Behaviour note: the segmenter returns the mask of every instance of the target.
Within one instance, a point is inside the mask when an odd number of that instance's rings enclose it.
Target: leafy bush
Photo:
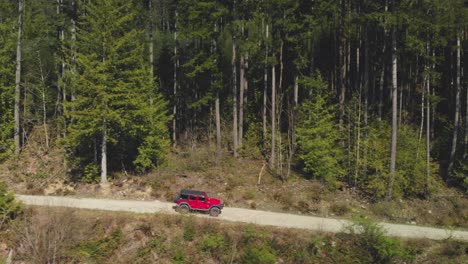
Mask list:
[[[276,263],[277,258],[276,253],[271,247],[264,243],[263,243],[259,245],[254,245],[248,248],[243,258],[243,263],[252,264],[271,264]]]
[[[184,230],[183,237],[185,241],[193,241],[194,238],[196,234],[196,231],[194,223],[191,221],[187,223],[186,222]]]
[[[0,228],[5,224],[6,224],[17,217],[21,212],[22,211],[20,205],[15,201],[14,196],[12,193],[7,192],[6,186],[7,185],[2,182],[0,182]]]
[[[343,203],[332,203],[330,207],[330,210],[335,214],[338,216],[342,216],[345,215],[350,212],[351,209],[350,208],[347,204]]]
[[[85,166],[84,171],[83,178],[82,176],[81,181],[87,183],[91,183],[96,182],[97,176],[98,178],[100,171],[100,167],[96,164],[92,163]]]
[[[464,159],[465,160],[458,161],[455,165],[452,172],[451,181],[453,181],[455,186],[457,186],[461,187],[464,191],[468,193],[468,155],[466,155]]]
[[[358,218],[354,220],[355,224],[350,229],[351,233],[358,231],[360,234],[356,236],[355,244],[361,249],[363,253],[369,256],[365,259],[370,259],[372,263],[391,263],[409,261],[414,258],[413,253],[411,248],[406,247],[398,240],[387,237],[382,227],[378,224],[368,219],[362,218]]]
[[[121,229],[117,228],[114,232],[112,232],[110,236],[100,239],[92,241],[88,241],[80,243],[78,247],[79,254],[88,258],[93,259],[100,262],[112,256],[119,246],[122,241],[123,234]]]
[[[186,263],[185,262],[185,257],[183,252],[179,249],[178,248],[175,252],[173,257],[171,263],[178,264]]]
[[[427,169],[425,157],[426,157],[425,145],[418,141],[418,131],[412,127],[407,125],[403,125],[399,128],[398,135],[398,151],[396,163],[396,171],[394,176],[393,197],[396,198],[403,196],[412,197],[419,197],[424,196],[431,192],[436,185],[434,178],[437,173],[438,168],[435,162],[430,162],[430,170],[432,177],[428,178],[426,173]],[[381,121],[371,124],[369,128],[368,140],[362,144],[366,145],[368,152],[365,168],[360,169],[361,173],[358,177],[358,184],[361,189],[371,196],[378,199],[384,198],[388,191],[388,187],[390,180],[388,157],[391,140],[391,126],[386,122]]]
[[[223,235],[216,234],[214,235],[210,235],[204,238],[201,242],[199,247],[203,252],[208,253],[214,258],[218,260],[226,253],[225,250],[227,248],[227,244]]]

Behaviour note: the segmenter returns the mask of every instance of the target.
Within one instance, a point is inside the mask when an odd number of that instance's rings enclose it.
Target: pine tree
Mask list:
[[[136,28],[135,19],[137,14],[135,9],[131,8],[131,1],[117,0],[110,0],[88,3],[78,39],[78,66],[80,73],[77,90],[77,99],[69,104],[70,111],[68,115],[73,124],[69,125],[67,143],[80,163],[85,166],[85,171],[96,171],[98,158],[101,158],[101,183],[107,182],[107,169],[109,163],[112,170],[115,166],[134,167],[140,170],[146,170],[161,161],[168,146],[166,103],[159,94],[155,82],[151,77],[148,63],[144,55],[144,43],[141,37],[141,31]]]
[[[0,46],[0,114],[0,162],[7,158],[13,153],[14,147],[13,135],[14,123],[13,112],[15,80],[15,51],[16,45],[15,18],[13,18],[15,6],[12,1],[4,0],[0,0],[0,43],[3,43]]]
[[[339,144],[339,132],[335,117],[337,108],[330,104],[331,94],[327,89],[326,83],[323,82],[319,74],[315,80],[308,77],[304,77],[302,83],[305,89],[310,89],[311,100],[305,100],[300,106],[297,131],[297,137],[299,149],[298,157],[304,165],[305,172],[309,173],[312,177],[323,180],[332,187],[335,187],[338,181],[343,179],[344,170],[341,165],[343,157],[343,151]]]

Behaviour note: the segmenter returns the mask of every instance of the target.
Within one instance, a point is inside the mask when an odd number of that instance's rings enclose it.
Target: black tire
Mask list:
[[[178,211],[180,212],[178,213],[185,214],[186,214],[190,212],[190,210],[188,206],[189,205],[182,204],[181,206],[180,204]]]
[[[212,207],[209,211],[210,216],[217,217],[220,213],[220,209],[217,207]]]

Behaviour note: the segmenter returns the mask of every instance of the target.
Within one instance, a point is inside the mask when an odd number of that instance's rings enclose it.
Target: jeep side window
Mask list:
[[[187,194],[183,194],[179,197],[181,197],[181,199],[187,200],[188,199],[188,195]]]
[[[189,200],[196,200],[196,197],[191,195],[189,196]]]
[[[204,202],[205,202],[205,197],[201,196],[199,196],[199,201]]]

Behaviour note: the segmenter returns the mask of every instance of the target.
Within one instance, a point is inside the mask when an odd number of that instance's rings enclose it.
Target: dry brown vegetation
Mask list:
[[[440,242],[423,240],[408,240],[401,242],[386,237],[377,231],[362,236],[340,233],[336,235],[291,229],[282,229],[234,223],[227,223],[211,219],[202,219],[189,216],[171,215],[137,215],[126,213],[112,213],[82,210],[46,208],[33,208],[27,212],[24,218],[15,222],[13,226],[1,234],[5,239],[2,243],[4,249],[14,249],[14,261],[21,263],[332,263],[370,262],[389,263],[401,262],[412,263],[466,263],[468,259],[468,244],[449,240]],[[0,251],[0,260],[4,259],[7,251]]]
[[[216,163],[216,152],[211,147],[185,148],[169,154],[166,164],[146,175],[131,175],[126,172],[115,173],[110,185],[104,187],[95,183],[85,183],[71,179],[65,176],[63,168],[63,155],[58,151],[44,152],[43,148],[36,145],[29,148],[16,160],[11,160],[0,166],[0,177],[7,180],[11,190],[18,193],[56,195],[73,195],[85,197],[103,197],[117,199],[137,199],[170,201],[181,188],[201,189],[225,201],[228,206],[300,214],[349,218],[355,215],[368,215],[375,219],[392,222],[425,225],[468,228],[468,198],[455,190],[441,187],[440,191],[427,200],[413,199],[401,199],[389,202],[383,201],[373,202],[352,189],[330,190],[321,182],[307,179],[293,172],[287,181],[282,181],[267,169],[263,170],[259,185],[259,175],[264,161],[257,154],[235,159],[228,153],[223,154],[218,166]],[[41,155],[46,155],[39,159],[35,158]]]

